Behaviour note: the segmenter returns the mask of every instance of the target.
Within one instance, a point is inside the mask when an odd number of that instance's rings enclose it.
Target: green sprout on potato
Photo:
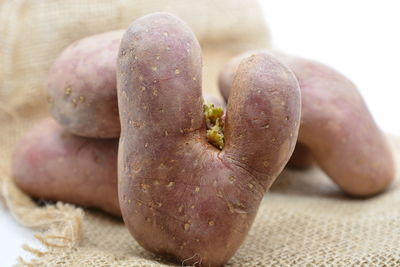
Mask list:
[[[224,132],[223,134],[224,127],[224,123],[222,117],[224,112],[222,107],[215,107],[214,104],[209,103],[205,102],[203,106],[204,115],[206,120],[206,125],[207,129],[206,136],[209,143],[210,143],[221,150],[224,146]]]

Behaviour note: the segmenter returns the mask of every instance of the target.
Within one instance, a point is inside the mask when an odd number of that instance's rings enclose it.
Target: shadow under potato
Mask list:
[[[269,192],[296,196],[319,197],[331,199],[339,199],[353,201],[371,199],[375,197],[358,197],[347,194],[340,189],[317,165],[314,165],[307,169],[298,169],[285,168],[273,184]],[[375,195],[377,197],[392,190],[393,186],[381,194]]]
[[[85,213],[87,211],[91,213],[101,217],[110,219],[120,223],[123,223],[122,217],[118,216],[94,207],[90,207],[78,205],[71,203],[68,204],[74,205],[77,209],[78,208],[82,209]],[[43,208],[47,206],[56,205],[59,201],[43,199],[44,198],[35,198],[31,197],[32,199],[38,206]],[[69,202],[65,202],[61,201],[61,202],[65,203]]]
[[[314,166],[306,170],[298,170],[285,168],[283,172],[279,176],[271,187],[270,192],[294,195],[302,196],[331,198],[342,199],[359,199],[357,198],[351,197],[342,192],[337,185],[332,182],[329,178],[318,166],[314,165]]]

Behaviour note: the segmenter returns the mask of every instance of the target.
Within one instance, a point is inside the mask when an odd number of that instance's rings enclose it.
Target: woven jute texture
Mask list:
[[[143,249],[133,240],[121,221],[99,212],[86,210],[62,203],[40,206],[16,188],[12,181],[9,168],[12,151],[17,139],[30,127],[43,117],[48,116],[44,84],[48,68],[60,51],[72,42],[83,37],[110,30],[126,28],[132,20],[144,14],[156,11],[169,11],[179,16],[191,26],[199,39],[204,51],[204,88],[210,92],[216,92],[216,72],[231,55],[249,48],[264,47],[268,45],[268,35],[257,1],[223,0],[214,1],[164,0],[103,1],[75,0],[68,1],[54,0],[32,1],[28,0],[0,1],[0,197],[18,222],[24,225],[38,230],[37,238],[44,244],[41,248],[24,247],[34,254],[34,258],[28,262],[20,257],[19,265],[38,266],[170,266],[170,264]],[[227,266],[400,266],[400,184],[398,178],[386,193],[367,200],[347,198],[317,167],[305,172],[285,171],[262,202],[257,218],[246,241]],[[390,137],[396,155],[400,155],[400,138]]]

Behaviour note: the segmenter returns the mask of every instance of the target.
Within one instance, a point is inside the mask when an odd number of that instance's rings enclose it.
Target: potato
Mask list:
[[[310,160],[310,154],[315,161],[342,190],[350,195],[363,197],[373,195],[384,191],[391,183],[395,174],[393,155],[385,137],[374,121],[355,85],[344,76],[331,68],[320,63],[309,60],[274,52],[275,56],[293,70],[300,84],[302,96],[302,110],[299,137],[299,143],[306,147],[309,152],[303,150],[295,154],[294,162],[300,161],[302,154],[306,163]],[[219,77],[219,84],[221,92],[225,99],[228,98],[233,78],[242,58],[246,58],[251,51],[235,58],[225,66]]]
[[[221,151],[207,142],[201,87],[201,49],[193,33],[180,19],[166,13],[155,13],[140,18],[130,25],[123,38],[118,55],[117,68],[118,97],[122,130],[118,157],[119,197],[123,219],[134,238],[145,248],[153,252],[173,259],[184,264],[202,266],[219,266],[225,263],[236,251],[247,235],[264,194],[288,161],[296,143],[300,116],[300,95],[298,83],[292,72],[269,54],[260,54],[247,58],[241,63],[233,84],[232,96],[228,105],[224,129],[225,146]]]
[[[101,138],[114,138],[119,136],[120,132],[120,124],[118,114],[115,68],[118,48],[122,37],[123,31],[114,31],[82,39],[72,44],[64,50],[51,67],[48,76],[47,90],[49,95],[50,111],[54,118],[64,127],[69,131],[79,136]]]
[[[79,136],[101,138],[108,138],[119,137],[120,133],[120,123],[117,103],[116,76],[116,60],[121,39],[124,31],[120,30],[101,34],[85,38],[74,43],[65,49],[57,59],[49,71],[47,88],[49,96],[49,102],[53,117],[69,131]],[[206,94],[205,99],[219,106],[225,106],[224,100],[217,96],[210,94]]]
[[[35,198],[50,200],[57,200],[85,206],[98,208],[120,217],[120,212],[117,193],[117,159],[118,139],[104,140],[91,139],[75,136],[62,129],[51,117],[43,121],[24,136],[17,144],[12,164],[12,173],[15,183],[25,192]]]

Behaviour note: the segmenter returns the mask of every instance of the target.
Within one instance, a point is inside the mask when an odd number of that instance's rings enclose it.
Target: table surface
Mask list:
[[[20,256],[25,259],[30,259],[31,255],[22,248],[22,244],[27,244],[33,247],[37,248],[41,248],[41,244],[34,238],[34,231],[24,227],[17,223],[16,221],[11,215],[4,207],[5,206],[0,206],[0,266],[11,266],[16,263],[16,259]]]
[[[400,6],[399,1],[351,1],[341,0],[331,1],[309,0],[298,1],[294,0],[263,0],[261,4],[271,31],[274,47],[286,52],[318,60],[334,67],[352,79],[359,86],[360,91],[378,124],[387,132],[400,135],[400,121],[398,117],[400,113],[400,106],[398,102],[400,95],[400,84],[398,62],[400,62],[400,37],[398,33],[400,18],[397,14]],[[0,266],[12,266],[19,255],[29,260],[30,255],[21,248],[22,244],[28,244],[40,250],[41,246],[33,236],[34,232],[19,225],[6,209],[0,206]]]

